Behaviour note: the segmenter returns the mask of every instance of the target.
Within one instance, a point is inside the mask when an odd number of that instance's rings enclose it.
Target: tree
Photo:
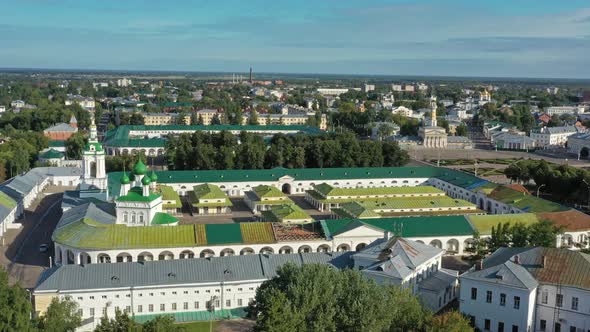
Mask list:
[[[252,110],[254,111],[250,112],[250,115],[248,119],[248,124],[251,125],[258,125],[258,112],[256,110]]]
[[[126,312],[123,312],[116,308],[115,315],[115,319],[110,319],[105,316],[102,317],[99,324],[95,329],[94,332],[121,332],[136,331],[140,331],[140,325],[133,320]]]
[[[381,286],[363,276],[359,271],[353,270],[338,271],[325,265],[309,264],[298,267],[292,264],[286,264],[279,269],[276,277],[263,283],[256,292],[255,300],[248,308],[249,316],[256,319],[255,331],[369,331],[402,331],[423,329],[430,318],[430,313],[422,307],[418,300],[406,290],[391,286]]]
[[[17,331],[21,332],[34,331],[34,327],[31,320],[32,310],[31,301],[27,292],[18,285],[10,286],[8,282],[8,275],[4,269],[5,268],[0,268],[0,331]]]
[[[54,297],[47,309],[47,312],[39,319],[39,329],[48,332],[64,332],[75,331],[79,326],[80,328],[82,322],[81,315],[78,311],[78,305],[71,297],[67,297],[62,300],[56,297]]]
[[[456,136],[467,136],[468,133],[467,126],[463,123],[458,126],[457,125],[456,132]]]
[[[543,247],[556,247],[556,236],[562,231],[561,228],[554,226],[552,222],[548,220],[542,220],[529,226],[529,246],[534,247],[538,246]]]
[[[81,132],[76,132],[65,141],[66,155],[68,159],[72,159],[77,160],[81,159],[84,148],[87,142],[87,138]]]
[[[427,329],[428,332],[462,332],[473,331],[473,330],[468,319],[458,311],[449,311],[433,317],[430,325]]]
[[[186,330],[182,326],[175,325],[175,321],[173,316],[169,315],[159,315],[143,324],[142,332],[181,332]]]
[[[215,114],[212,119],[211,121],[211,125],[220,125],[221,123],[221,121],[218,115],[219,114]]]
[[[381,124],[378,128],[377,130],[380,141],[387,137],[391,136],[391,135],[393,132],[393,127],[388,124]]]

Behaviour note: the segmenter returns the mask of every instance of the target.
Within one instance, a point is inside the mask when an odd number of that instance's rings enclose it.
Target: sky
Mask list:
[[[246,73],[251,65],[255,72],[458,76],[590,78],[590,0],[495,0],[491,1],[443,0],[406,1],[386,0],[133,0],[0,0],[0,68],[17,68],[205,71]]]

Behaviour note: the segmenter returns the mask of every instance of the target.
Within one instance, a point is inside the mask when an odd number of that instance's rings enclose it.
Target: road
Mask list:
[[[7,269],[11,283],[19,282],[24,288],[33,288],[43,270],[49,266],[49,257],[52,256],[53,250],[51,235],[61,216],[61,193],[42,193],[32,205],[25,213],[25,217],[18,221],[23,225],[21,229],[8,231],[4,239],[5,243],[1,248],[0,263]],[[49,250],[45,253],[39,253],[39,245],[44,243],[49,245]]]

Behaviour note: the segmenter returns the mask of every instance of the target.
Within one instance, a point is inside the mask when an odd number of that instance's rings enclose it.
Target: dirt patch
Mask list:
[[[217,332],[247,332],[252,331],[252,329],[255,324],[254,320],[239,319],[234,320],[227,320],[218,322],[218,324],[215,330]]]

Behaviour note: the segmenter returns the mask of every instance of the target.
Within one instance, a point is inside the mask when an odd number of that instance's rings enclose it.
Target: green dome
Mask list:
[[[128,174],[124,173],[120,181],[122,185],[123,184],[129,184],[130,182],[130,178],[126,175]]]
[[[135,181],[135,175],[132,171],[129,176],[130,181]]]
[[[152,182],[156,182],[158,179],[158,178],[155,172],[153,170],[150,177],[150,178]]]
[[[146,186],[150,184],[151,182],[151,181],[148,176],[144,176],[141,181],[143,185],[147,185]]]
[[[147,168],[145,164],[140,160],[138,160],[133,169],[133,173],[134,173],[137,175],[142,175],[146,174],[147,170]]]

